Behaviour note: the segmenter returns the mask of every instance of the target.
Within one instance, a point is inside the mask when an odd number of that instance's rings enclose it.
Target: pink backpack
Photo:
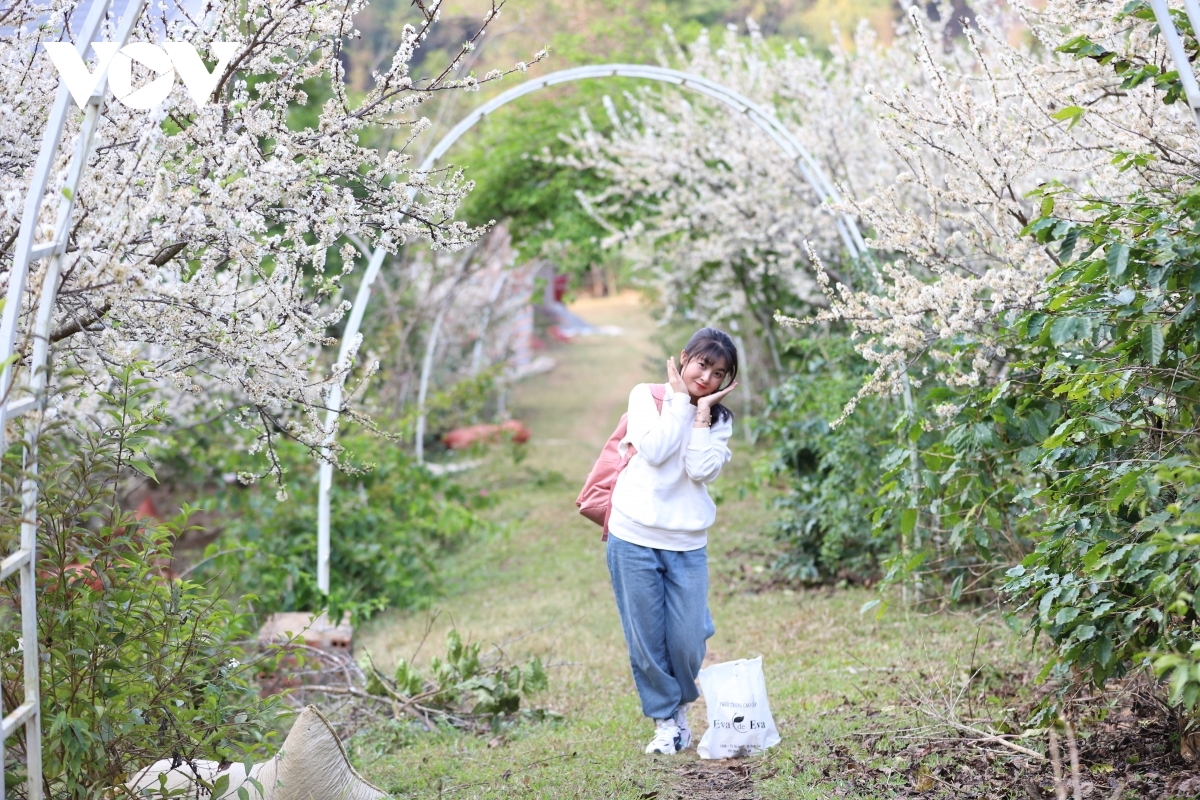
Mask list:
[[[612,496],[618,476],[628,464],[636,450],[630,445],[626,459],[621,457],[618,446],[627,433],[628,413],[622,415],[616,428],[606,443],[588,476],[576,502],[581,514],[603,528],[602,542],[608,539],[608,524],[612,508]],[[651,391],[660,415],[665,395],[665,385],[651,385]]]

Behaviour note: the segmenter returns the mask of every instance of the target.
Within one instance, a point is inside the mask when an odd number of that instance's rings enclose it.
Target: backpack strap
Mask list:
[[[665,392],[666,386],[662,384],[650,384],[650,391],[654,400],[658,412],[661,416],[663,404],[665,399]],[[627,463],[634,453],[636,455],[636,449],[630,442],[623,460]]]
[[[661,384],[652,384],[650,387],[651,394],[656,404],[658,411],[661,415],[663,403],[665,398],[665,385]]]
[[[665,384],[650,384],[650,390],[658,411],[661,415],[663,403],[665,399]],[[636,449],[631,443],[627,449],[626,454],[622,459],[617,471],[618,476],[628,464],[632,457],[636,453]],[[611,502],[606,510],[602,528],[601,542],[606,542],[608,538],[608,525],[612,510]],[[616,478],[614,477],[613,484],[615,489]]]

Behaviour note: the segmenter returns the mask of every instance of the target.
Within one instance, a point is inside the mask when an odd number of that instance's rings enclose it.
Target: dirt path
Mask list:
[[[692,750],[674,757],[646,757],[641,751],[653,730],[639,710],[597,528],[576,514],[573,501],[593,459],[624,408],[630,387],[643,380],[661,380],[654,323],[632,296],[581,303],[574,309],[592,323],[621,326],[622,336],[582,339],[556,349],[557,369],[517,385],[511,401],[512,414],[530,425],[534,436],[520,465],[499,451],[465,479],[470,488],[499,498],[487,514],[499,524],[495,536],[454,556],[444,569],[447,594],[435,604],[438,613],[385,613],[362,632],[359,641],[387,669],[401,656],[423,664],[438,651],[451,624],[470,639],[501,647],[514,660],[536,655],[551,666],[551,688],[535,702],[562,715],[562,721],[524,724],[490,739],[443,734],[355,742],[355,757],[373,780],[400,797],[548,797],[677,798],[826,797],[817,754],[831,738],[845,735],[846,722],[836,709],[872,691],[880,673],[919,650],[958,646],[974,630],[952,621],[918,623],[898,618],[877,622],[856,612],[871,595],[857,590],[837,592],[746,591],[769,557],[769,498],[746,492],[753,457],[739,437],[734,443],[734,462],[716,485],[721,504],[710,538],[711,606],[718,634],[709,642],[709,662],[763,655],[773,713],[786,742],[766,758],[743,762],[701,762]],[[697,736],[706,728],[702,700],[689,715]]]

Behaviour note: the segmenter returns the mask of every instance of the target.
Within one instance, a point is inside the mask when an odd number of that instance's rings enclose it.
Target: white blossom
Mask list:
[[[1013,355],[997,342],[1009,313],[1040,307],[1045,278],[1059,266],[1058,256],[1022,231],[1040,213],[1027,193],[1053,179],[1079,191],[1058,197],[1057,217],[1088,219],[1082,196],[1121,197],[1138,190],[1175,195],[1192,183],[1200,162],[1200,144],[1185,104],[1163,105],[1161,94],[1148,84],[1125,90],[1111,67],[1055,52],[1067,39],[1084,33],[1117,53],[1158,63],[1168,60],[1163,45],[1148,27],[1115,22],[1116,7],[1051,0],[1040,10],[1016,5],[1030,36],[1010,36],[1005,19],[993,8],[978,13],[979,30],[948,43],[931,36],[916,9],[910,9],[908,32],[897,38],[890,61],[900,53],[921,70],[903,69],[877,73],[884,85],[873,88],[875,130],[892,151],[893,163],[905,165],[895,181],[870,194],[856,193],[848,204],[871,230],[870,245],[892,260],[880,268],[878,284],[853,293],[840,287],[818,319],[847,321],[859,336],[859,351],[878,366],[864,392],[899,392],[899,374],[925,353],[938,364],[938,376],[952,386],[977,386]],[[1127,170],[1113,161],[1117,151],[1145,158],[1146,165]],[[1075,126],[1054,115],[1071,106],[1085,110]],[[857,58],[874,56],[860,48]]]
[[[607,176],[612,187],[583,203],[611,233],[604,243],[621,247],[641,281],[654,288],[669,313],[718,321],[770,302],[755,295],[768,277],[783,283],[803,307],[774,318],[781,323],[847,324],[860,353],[877,366],[863,393],[902,391],[900,377],[921,360],[920,373],[953,386],[977,386],[997,379],[1006,361],[1020,357],[1002,337],[1011,314],[1040,306],[1046,278],[1059,266],[1057,255],[1022,232],[1041,213],[1028,193],[1055,179],[1079,194],[1059,196],[1056,216],[1088,219],[1084,196],[1119,197],[1137,191],[1175,195],[1195,181],[1200,147],[1186,104],[1165,105],[1150,81],[1126,90],[1110,66],[1056,52],[1068,38],[1084,33],[1134,62],[1169,63],[1162,43],[1149,26],[1116,23],[1114,6],[1047,0],[1045,6],[975,4],[977,27],[949,40],[926,24],[924,12],[912,7],[887,45],[864,22],[851,51],[835,49],[830,60],[800,44],[776,53],[764,45],[751,24],[749,37],[728,32],[718,48],[704,35],[685,52],[672,42],[679,66],[733,88],[773,112],[805,146],[843,193],[843,210],[856,216],[873,255],[859,264],[847,259],[828,208],[822,208],[770,141],[745,119],[673,89],[628,95],[626,113],[607,103],[612,132],[601,135],[585,117],[569,140],[574,150],[563,162]],[[1118,151],[1134,158],[1114,164]]]
[[[439,3],[428,4],[425,24],[405,28],[392,62],[361,101],[353,105],[345,93],[340,52],[363,0],[346,3],[323,0],[208,0],[202,8],[181,5],[165,22],[144,11],[130,40],[191,41],[204,57],[211,41],[233,41],[242,45],[208,105],[198,109],[180,83],[157,112],[133,111],[109,98],[78,196],[55,309],[55,330],[70,333],[57,342],[57,358],[82,368],[86,383],[103,384],[106,364],[148,360],[148,376],[181,389],[178,406],[221,406],[225,397],[242,410],[235,419],[257,435],[256,449],[266,449],[275,472],[272,438],[284,434],[315,449],[326,436],[320,421],[327,393],[352,368],[355,358],[330,365],[331,332],[350,305],[341,298],[344,280],[360,261],[348,237],[393,249],[420,239],[443,251],[469,248],[485,232],[453,218],[471,184],[451,166],[426,174],[414,172],[411,141],[429,126],[417,113],[426,98],[449,87],[446,74],[417,80],[407,66],[437,15]],[[60,81],[40,42],[73,39],[68,22],[88,5],[75,0],[17,1],[0,12],[0,185],[0,292],[11,271],[12,248],[41,135]],[[73,107],[42,211],[38,240],[46,240],[82,114]],[[401,131],[397,146],[382,153],[363,143],[386,127]],[[42,266],[36,265],[22,312],[24,330],[39,297]],[[329,98],[315,109],[304,88],[317,82],[329,85]],[[310,125],[297,125],[296,111],[307,105],[314,114]],[[326,255],[340,246],[341,269],[329,270]],[[407,199],[411,187],[421,188],[415,203]]]

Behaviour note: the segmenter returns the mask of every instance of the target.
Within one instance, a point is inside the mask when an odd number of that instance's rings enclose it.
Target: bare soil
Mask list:
[[[912,729],[901,723],[881,724],[878,710],[866,704],[846,707],[846,713],[859,721],[863,730],[919,730],[918,735],[865,735],[856,741],[827,741],[828,762],[822,766],[822,775],[841,784],[833,793],[833,797],[875,795],[897,798],[1013,798],[1037,800],[1062,797],[1122,800],[1141,798],[1168,800],[1200,797],[1200,769],[1192,745],[1200,742],[1200,733],[1181,734],[1182,720],[1162,700],[1163,690],[1142,676],[1111,684],[1105,692],[1063,701],[1069,717],[1075,721],[1077,771],[1071,770],[1071,746],[1061,725],[1056,726],[1061,779],[1056,781],[1053,759],[1028,757],[975,735],[944,726],[927,729],[918,728],[924,715],[912,716]],[[1001,706],[1008,720],[1026,719],[1047,696],[1048,687],[1018,700],[1019,688],[1000,686],[990,697],[1007,703]],[[1008,736],[1008,740],[1038,752],[1052,754],[1048,731],[1029,736]],[[1009,729],[1004,721],[971,719],[968,726],[983,731]]]

